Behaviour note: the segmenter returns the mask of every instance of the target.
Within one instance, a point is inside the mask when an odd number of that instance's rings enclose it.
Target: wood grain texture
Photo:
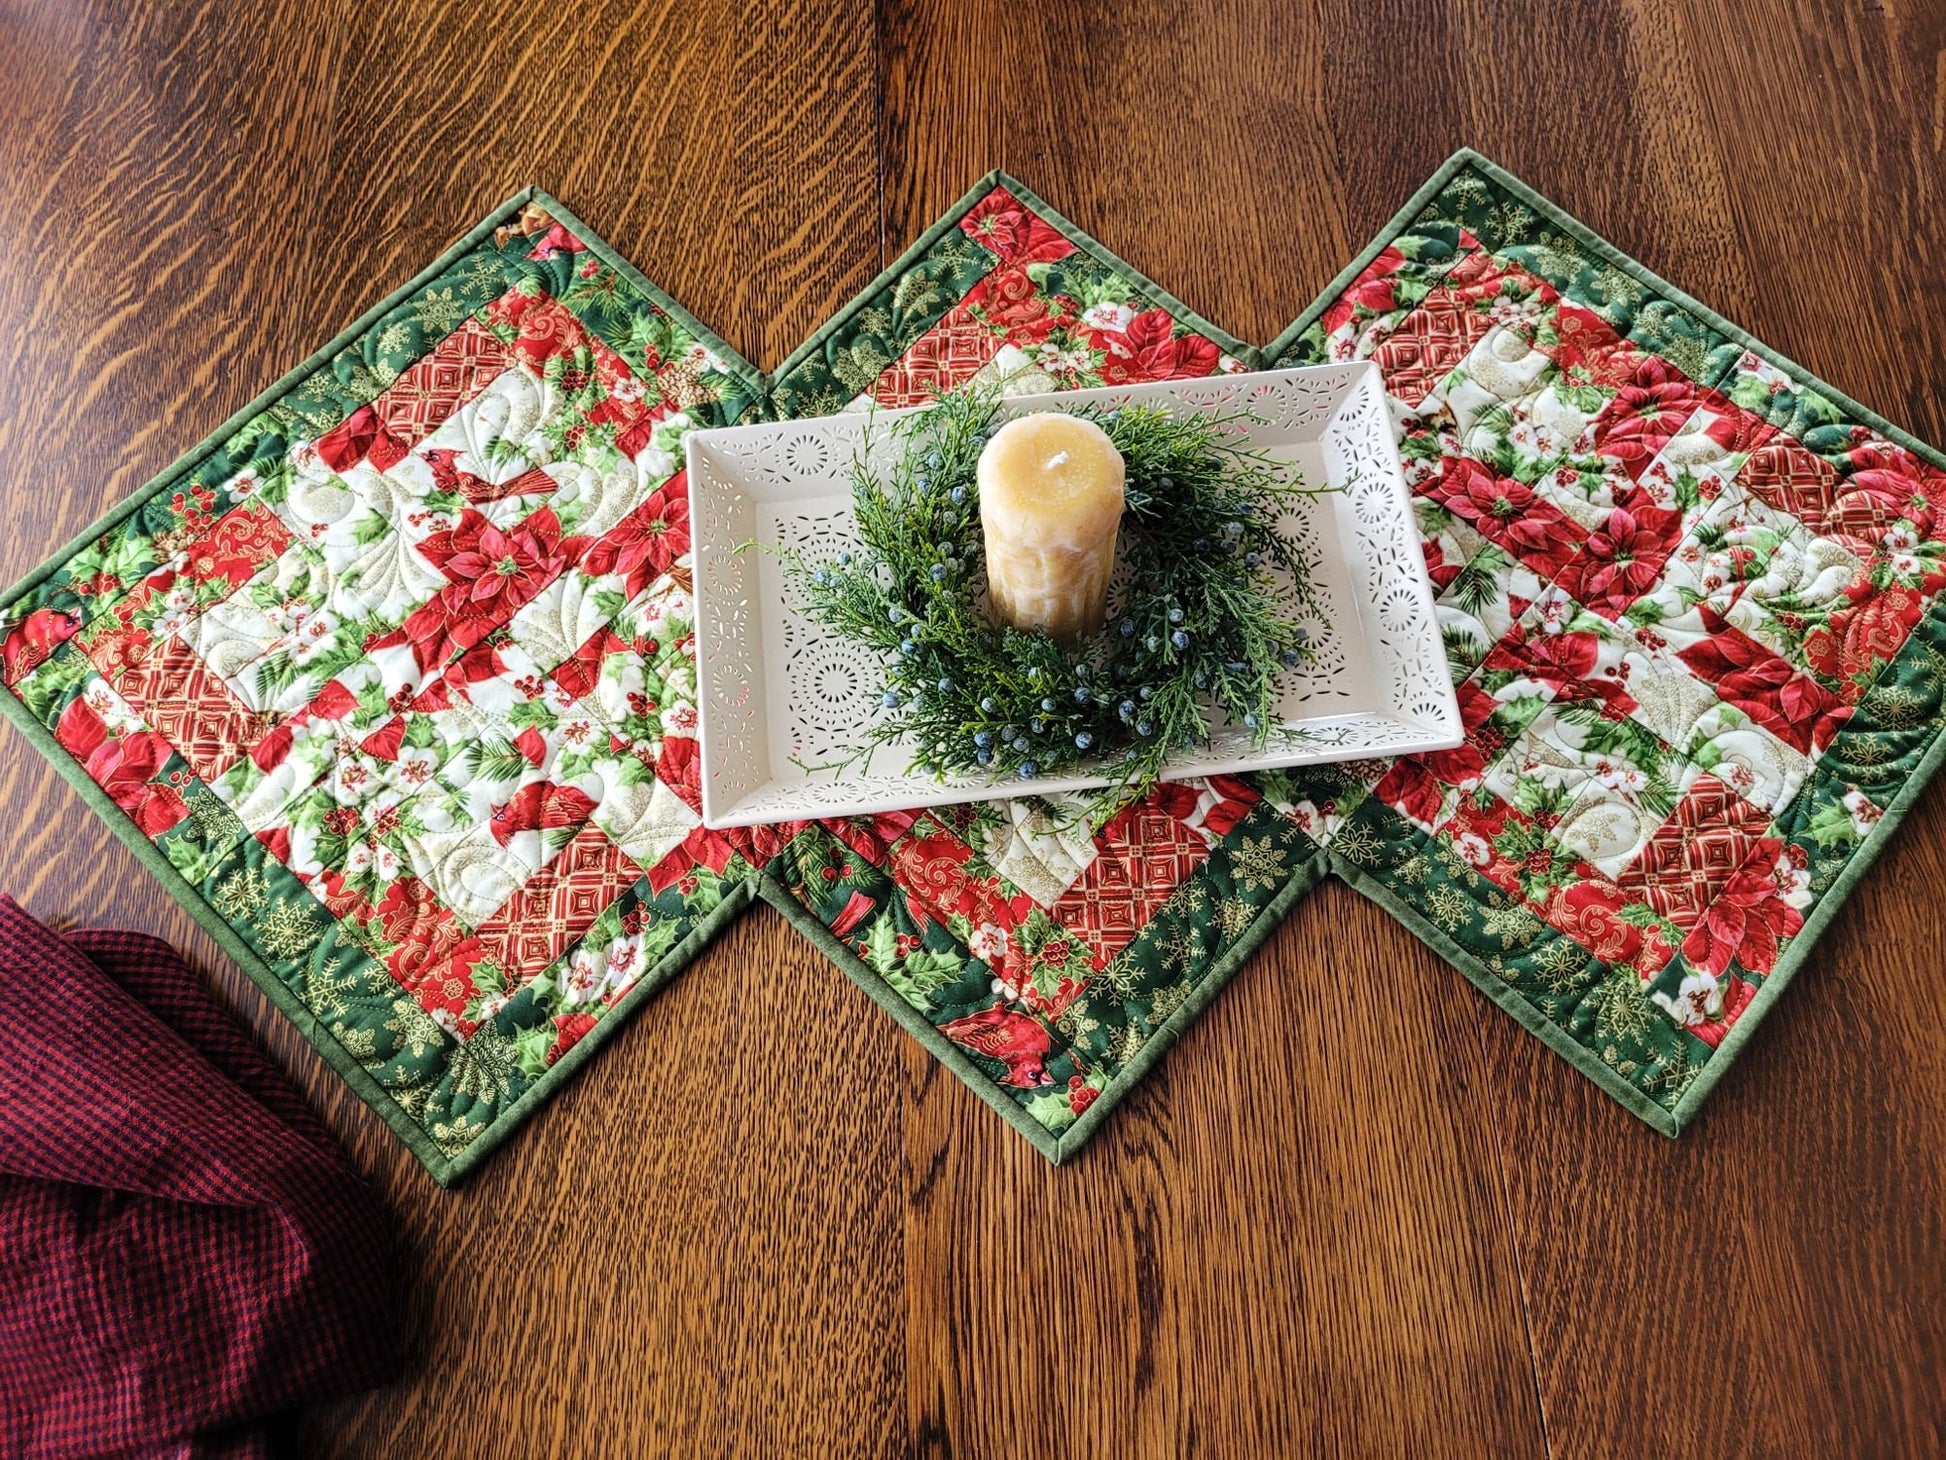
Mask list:
[[[1946,985],[1938,977],[1946,795],[1929,793],[1691,1134],[1671,1143],[1649,1133],[1358,896],[1333,883],[1315,892],[1075,1163],[1051,1169],[764,907],[747,916],[460,1192],[444,1194],[16,735],[0,736],[0,882],[44,918],[139,927],[176,941],[254,1027],[391,1201],[416,1261],[407,1381],[294,1419],[292,1443],[319,1455],[767,1454],[1931,1454],[1945,1448]],[[988,167],[1002,164],[1194,307],[1245,338],[1267,339],[1300,309],[1452,148],[1473,143],[1689,291],[1924,437],[1946,436],[1946,17],[1926,0],[1803,7],[1786,0],[1531,4],[1321,0],[1309,6],[725,0],[516,8],[314,0],[295,26],[267,6],[0,0],[0,191],[14,235],[0,263],[0,468],[8,504],[0,576],[11,580],[162,466],[521,183],[546,186],[750,359],[769,368]]]

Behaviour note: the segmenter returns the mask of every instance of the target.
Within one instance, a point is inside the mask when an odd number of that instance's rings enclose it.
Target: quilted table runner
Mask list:
[[[544,194],[526,191],[0,600],[1,707],[444,1184],[473,1167],[730,920],[763,896],[1052,1160],[1071,1154],[1325,872],[1368,894],[1633,1112],[1670,1135],[1690,1119],[1938,762],[1946,720],[1946,460],[1734,329],[1483,160],[1454,156],[1312,309],[1263,351],[1207,324],[1008,179],[993,174],[773,375],[761,375]],[[1076,388],[1370,356],[1380,365],[1396,418],[1468,736],[1459,749],[1405,760],[1167,786],[1089,836],[1027,800],[726,833],[700,826],[683,432],[696,427],[914,401],[981,373],[1030,389]]]

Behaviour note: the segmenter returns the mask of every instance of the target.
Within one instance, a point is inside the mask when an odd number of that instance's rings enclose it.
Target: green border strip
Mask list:
[[[1002,1094],[999,1085],[976,1066],[969,1057],[839,941],[819,919],[795,897],[779,878],[766,870],[760,894],[806,938],[914,1038],[1053,1163],[1061,1160],[1059,1141],[1022,1108]]]
[[[1319,882],[1327,869],[1327,854],[1319,850],[1300,866],[1240,937],[1208,970],[1191,994],[1114,1077],[1077,1121],[1056,1135],[1040,1124],[931,1022],[840,941],[772,874],[766,872],[761,895],[909,1034],[1057,1166],[1071,1157],[1093,1136],[1112,1110],[1144,1080],[1148,1073],[1269,937],[1277,931],[1297,902]]]
[[[941,238],[957,226],[957,222],[1005,175],[996,170],[989,172],[971,187],[912,243],[788,355],[770,375],[772,389],[801,363],[819,350],[825,341],[869,305],[871,299],[891,285]]]
[[[939,239],[956,229],[968,212],[996,186],[1003,186],[1078,248],[1101,257],[1180,322],[1187,323],[1252,369],[1263,363],[1260,350],[1219,327],[1111,251],[1005,170],[993,169],[976,182],[885,268],[785,358],[769,378],[773,390],[795,367],[810,357],[930,250]]]
[[[1275,934],[1301,899],[1316,887],[1328,870],[1328,854],[1321,849],[1300,865],[1234,944],[1215,962],[1191,994],[1117,1074],[1089,1108],[1059,1137],[1056,1162],[1067,1159],[1093,1136],[1115,1106],[1145,1080],[1152,1069],[1269,938]]]
[[[1611,1070],[1591,1052],[1431,922],[1418,909],[1355,864],[1333,854],[1331,871],[1350,887],[1377,904],[1509,1014],[1613,1098],[1662,1134],[1674,1137],[1682,1126],[1672,1113]],[[1738,1024],[1752,1017],[1747,1009]]]

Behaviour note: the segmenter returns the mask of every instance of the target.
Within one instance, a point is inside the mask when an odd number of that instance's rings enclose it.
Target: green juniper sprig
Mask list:
[[[1110,782],[1092,809],[1100,815],[1148,792],[1172,754],[1209,744],[1213,713],[1248,729],[1258,750],[1272,739],[1278,677],[1312,658],[1299,616],[1312,607],[1306,561],[1275,524],[1291,498],[1321,492],[1237,438],[1247,413],[1174,415],[1153,406],[1076,407],[1110,434],[1128,469],[1119,547],[1127,573],[1112,597],[1106,632],[1072,647],[990,620],[981,602],[985,571],[976,479],[978,457],[996,428],[1000,397],[991,389],[961,387],[891,425],[898,450],[888,467],[861,451],[852,482],[859,551],[814,566],[795,554],[786,566],[818,622],[879,652],[888,667],[881,701],[888,711],[867,746],[909,741],[916,765],[935,774],[980,773],[1029,779],[1085,768]]]

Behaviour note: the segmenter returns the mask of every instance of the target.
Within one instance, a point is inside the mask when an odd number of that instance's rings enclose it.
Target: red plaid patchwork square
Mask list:
[[[171,637],[139,663],[124,670],[115,686],[124,699],[178,751],[196,774],[206,780],[216,778],[269,732],[275,717],[251,710],[179,638]]]
[[[1096,836],[1097,856],[1082,875],[1050,909],[1051,915],[1069,929],[1084,936],[1100,964],[1113,957],[1147,925],[1174,892],[1209,856],[1209,846],[1196,830],[1170,811],[1150,800],[1125,810]]]
[[[1698,778],[1677,805],[1674,813],[1648,841],[1637,860],[1624,870],[1617,882],[1623,889],[1641,893],[1658,913],[1685,927],[1695,920],[1743,865],[1768,826],[1770,818],[1717,778],[1706,774]]]
[[[1415,408],[1427,399],[1491,327],[1492,319],[1451,289],[1441,287],[1430,292],[1420,306],[1405,316],[1374,353],[1389,394]]]
[[[573,839],[490,918],[475,930],[475,936],[507,972],[510,982],[518,984],[543,971],[585,934],[598,916],[642,876],[642,870],[596,826],[584,825]]]
[[[378,424],[398,441],[410,447],[430,433],[507,368],[510,356],[500,341],[476,320],[470,319],[440,343],[434,351],[405,370],[373,404]]]
[[[1813,525],[1821,521],[1832,502],[1838,474],[1829,462],[1789,438],[1776,437],[1753,451],[1736,479],[1738,485],[1767,505]]]
[[[899,407],[924,403],[972,377],[994,357],[1004,343],[1000,336],[973,316],[965,303],[956,306],[906,350],[875,382],[870,393],[882,406]]]

